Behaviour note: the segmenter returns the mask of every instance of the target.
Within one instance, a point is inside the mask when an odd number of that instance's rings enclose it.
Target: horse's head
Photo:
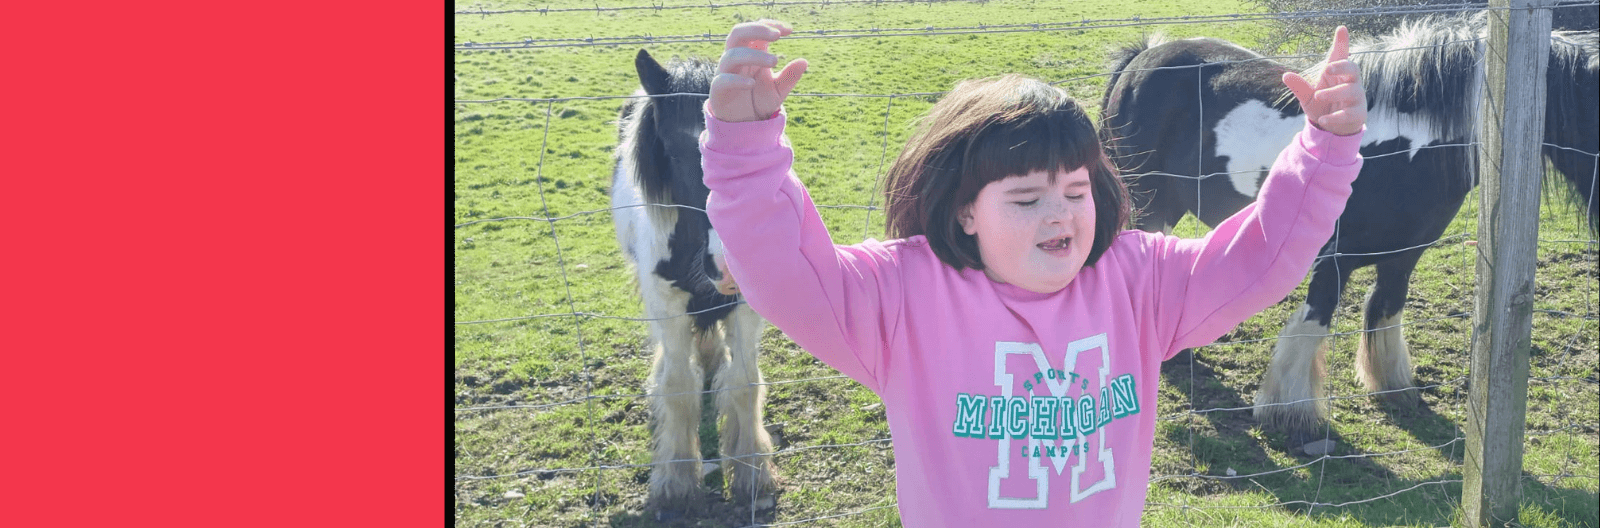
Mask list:
[[[642,48],[636,56],[635,64],[644,92],[651,96],[640,111],[640,160],[650,160],[653,169],[665,172],[663,180],[670,183],[669,189],[671,200],[679,204],[703,208],[708,192],[701,181],[701,163],[697,139],[704,128],[703,108],[708,98],[711,79],[715,76],[715,65],[702,59],[673,60],[664,66]]]
[[[705,126],[703,110],[715,72],[715,64],[702,59],[673,60],[663,65],[642,48],[636,56],[635,64],[643,92],[651,97],[635,103],[631,109],[637,121],[633,141],[637,176],[646,200],[652,203],[677,205],[686,207],[657,208],[655,212],[663,226],[671,226],[669,268],[679,287],[689,291],[715,292],[724,295],[736,295],[738,290],[721,257],[722,247],[704,212],[709,191],[704,185],[698,139]]]

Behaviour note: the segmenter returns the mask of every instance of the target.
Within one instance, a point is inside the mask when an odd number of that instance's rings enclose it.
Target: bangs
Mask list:
[[[1079,106],[1060,90],[1042,83],[1014,87],[1017,91],[1008,95],[1012,100],[985,125],[967,145],[961,169],[964,184],[975,198],[977,190],[994,181],[1038,171],[1048,172],[1052,183],[1058,172],[1075,170],[1098,162],[1102,156],[1100,144],[1092,123]]]

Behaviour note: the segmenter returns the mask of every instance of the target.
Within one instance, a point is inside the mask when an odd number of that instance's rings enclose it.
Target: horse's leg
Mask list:
[[[721,452],[726,459],[724,475],[730,476],[730,490],[733,500],[751,504],[757,509],[766,509],[775,505],[772,495],[775,488],[770,454],[773,450],[770,436],[764,427],[763,412],[765,389],[759,368],[757,347],[765,322],[747,305],[739,305],[723,321],[724,334],[730,355],[723,363],[715,378],[718,406],[721,416]]]
[[[651,412],[653,452],[649,484],[649,506],[663,518],[673,517],[691,509],[693,496],[701,483],[699,436],[703,373],[696,356],[691,318],[682,316],[689,296],[651,274],[642,290],[652,335],[656,343],[651,375],[645,389]]]
[[[1424,250],[1416,249],[1376,265],[1377,278],[1366,300],[1365,319],[1366,331],[1362,334],[1356,358],[1357,369],[1368,391],[1401,391],[1384,393],[1380,396],[1391,404],[1408,407],[1416,406],[1421,400],[1416,391],[1410,390],[1413,371],[1402,330],[1402,314],[1408,291],[1409,279]]]
[[[1324,345],[1330,330],[1332,316],[1352,267],[1349,262],[1340,262],[1335,258],[1321,258],[1313,270],[1306,303],[1291,317],[1277,340],[1270,365],[1256,397],[1254,415],[1264,426],[1288,433],[1291,447],[1299,447],[1320,436],[1320,426],[1326,413],[1324,382],[1326,370]]]

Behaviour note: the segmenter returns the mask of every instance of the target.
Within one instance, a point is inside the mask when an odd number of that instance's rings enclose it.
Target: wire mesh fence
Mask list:
[[[727,26],[744,18],[800,19],[826,29],[810,34],[811,43],[781,42],[778,51],[882,72],[886,59],[937,41],[940,49],[1022,47],[1023,54],[968,60],[950,53],[951,68],[936,75],[906,74],[897,84],[815,70],[791,97],[789,136],[796,146],[796,169],[817,199],[836,243],[883,237],[879,178],[914,121],[954,80],[1022,70],[1060,86],[1092,108],[1105,84],[1104,64],[1051,51],[1116,30],[1111,42],[1155,30],[1249,40],[1262,19],[1290,17],[1338,18],[1351,12],[1181,14],[1099,11],[1045,17],[1034,2],[797,2],[457,8],[453,256],[455,264],[455,517],[461,526],[653,525],[642,506],[650,468],[645,382],[650,356],[647,325],[615,240],[607,198],[618,111],[636,85],[631,58],[637,46],[714,58]],[[1346,515],[1383,524],[1448,523],[1451,497],[1460,497],[1463,421],[1471,333],[1476,197],[1469,197],[1449,230],[1424,253],[1402,323],[1412,347],[1420,409],[1392,409],[1352,379],[1354,348],[1363,331],[1360,292],[1372,282],[1370,270],[1357,270],[1333,320],[1325,397],[1335,450],[1315,455],[1285,451],[1280,438],[1254,424],[1250,399],[1291,308],[1305,299],[1305,287],[1207,347],[1163,368],[1156,447],[1146,519],[1192,525]],[[872,526],[896,523],[891,439],[881,403],[874,394],[814,360],[771,328],[762,340],[762,361],[781,489],[777,508],[753,511],[723,497],[721,471],[707,474],[706,518],[740,526]],[[1575,214],[1547,201],[1542,220],[1524,485],[1544,503],[1593,502],[1600,440],[1600,353],[1596,242]],[[596,21],[593,38],[533,30]],[[716,453],[716,441],[706,440],[702,460],[725,468],[741,462]],[[1384,8],[1395,14],[1461,11],[1466,8],[1415,5]],[[1189,218],[1172,233],[1199,237],[1207,228]],[[591,17],[523,26],[516,17]],[[1271,59],[1304,66],[1316,56],[1274,55]],[[701,436],[714,437],[717,419],[707,411]],[[1006,17],[1059,20],[1078,18],[1074,23],[1014,22]],[[1446,513],[1394,514],[1424,504]],[[549,36],[494,38],[495,31]],[[1474,143],[1449,143],[1424,148],[1475,148]],[[632,24],[670,37],[645,37]]]

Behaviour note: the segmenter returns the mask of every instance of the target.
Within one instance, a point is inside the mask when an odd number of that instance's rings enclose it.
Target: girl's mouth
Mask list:
[[[1070,236],[1065,238],[1055,239],[1044,242],[1036,245],[1041,249],[1047,251],[1056,251],[1066,249],[1071,241]]]

